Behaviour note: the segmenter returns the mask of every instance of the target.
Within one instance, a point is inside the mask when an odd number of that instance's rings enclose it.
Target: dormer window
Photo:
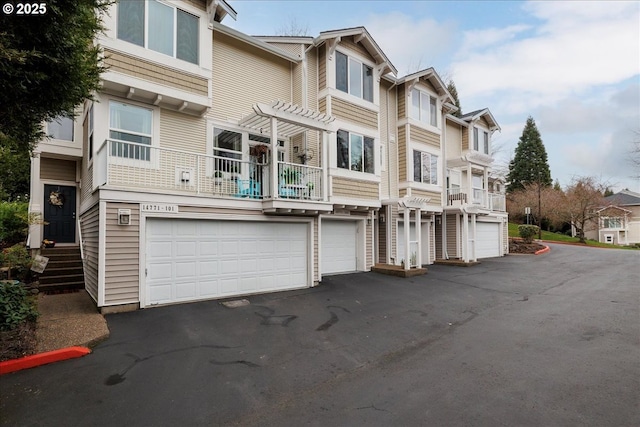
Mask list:
[[[473,146],[475,151],[478,151],[488,155],[490,154],[489,149],[489,136],[488,132],[478,127],[474,127],[474,144]]]
[[[126,1],[122,0],[118,2],[117,23],[117,38],[191,63],[198,64],[198,31],[199,23],[197,17],[180,9],[156,0],[140,1]]]
[[[410,114],[411,118],[434,127],[438,127],[438,122],[437,99],[424,92],[417,89],[412,89],[411,94],[411,107]]]
[[[373,68],[359,61],[340,52],[336,52],[336,87],[337,89],[368,101],[373,102]]]

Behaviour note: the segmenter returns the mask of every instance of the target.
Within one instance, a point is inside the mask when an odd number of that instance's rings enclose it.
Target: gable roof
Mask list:
[[[393,65],[386,55],[368,32],[364,26],[350,28],[326,31],[321,32],[314,40],[314,45],[318,46],[323,43],[330,40],[343,37],[356,36],[356,41],[362,44],[371,56],[375,59],[377,64],[384,66],[382,74],[389,72],[397,75],[397,70]]]
[[[629,190],[623,190],[611,196],[604,197],[604,200],[611,205],[625,206],[636,205],[640,205],[640,194]]]
[[[413,73],[397,79],[397,84],[408,83],[413,85],[421,79],[427,80],[436,90],[439,96],[445,97],[444,101],[453,105],[454,101],[445,84],[433,67],[431,67]]]
[[[301,61],[301,57],[298,55],[294,55],[284,50],[263,41],[258,38],[248,35],[217,22],[210,23],[212,29],[244,42],[257,48],[275,55],[288,61],[296,63]]]
[[[481,117],[485,118],[489,124],[491,130],[501,130],[501,129],[494,117],[488,108],[478,110],[468,113],[464,114],[459,118],[467,122],[470,122],[477,119]]]

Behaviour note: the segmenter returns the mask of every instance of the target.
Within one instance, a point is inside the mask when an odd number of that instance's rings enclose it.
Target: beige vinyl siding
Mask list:
[[[109,68],[109,70],[129,75],[156,83],[199,95],[208,96],[208,80],[202,77],[183,72],[131,55],[105,48],[104,50],[105,56],[104,64]]]
[[[164,148],[179,149],[177,150],[206,154],[213,154],[206,151],[206,119],[201,117],[196,117],[165,109],[160,109],[160,147]],[[172,175],[174,171],[166,171]]]
[[[182,0],[182,2],[187,3],[192,6],[201,10],[206,11],[206,6],[205,1],[201,0]]]
[[[356,53],[375,63],[375,60],[369,53],[363,45],[354,41],[354,35],[349,37],[345,37],[341,38],[339,45],[340,47],[344,48],[349,51]]]
[[[140,225],[139,204],[115,203],[111,202],[106,205],[106,218],[104,218],[106,230],[105,255],[105,305],[109,305],[130,303],[139,301],[139,235]],[[125,226],[117,225],[117,217],[118,209],[131,209],[131,225]]]
[[[208,114],[208,118],[223,120],[238,120],[254,111],[252,107],[256,102],[271,104],[275,100],[291,101],[291,66],[290,62],[221,33],[213,32],[213,105]]]
[[[406,129],[406,125],[398,126],[397,148],[398,154],[398,181],[401,182],[407,181],[407,165],[406,156],[407,152]]]
[[[302,92],[303,88],[303,67],[302,63],[292,64],[292,102],[300,106],[303,106]]]
[[[307,107],[311,109],[318,109],[318,85],[319,87],[318,78],[318,63],[317,50],[313,49],[307,53]]]
[[[485,118],[486,117],[482,117],[478,119],[477,123],[478,125],[487,128],[488,130],[490,126],[488,122]]]
[[[99,260],[99,205],[97,204],[84,213],[80,219],[80,226],[82,237],[82,244],[84,256],[83,269],[84,273],[85,285],[86,290],[96,302],[98,299],[98,282]]]
[[[406,98],[405,91],[406,85],[403,84],[398,87],[397,92],[398,115],[398,119],[405,118],[406,116]]]
[[[429,203],[430,205],[434,205],[441,206],[440,203],[441,197],[441,193],[437,192],[433,192],[414,189],[412,189],[411,194],[416,197],[431,198],[430,202]]]
[[[381,181],[381,198],[385,199],[389,197],[390,191],[389,173],[390,173],[388,165],[388,137],[389,129],[387,125],[388,119],[387,103],[388,99],[386,90],[389,85],[382,82],[380,89],[380,148],[378,149],[384,151],[384,159],[386,164],[380,169]],[[380,150],[376,154],[376,159],[378,159],[378,163],[380,163]]]
[[[438,93],[438,91],[432,83],[428,80],[424,78],[420,78],[420,83],[426,87],[429,90],[435,93]]]
[[[378,116],[377,112],[370,110],[348,102],[334,97],[331,101],[331,115],[335,117],[361,125],[375,129],[378,129]]]
[[[326,113],[327,111],[327,100],[325,96],[318,101],[318,108],[320,112]]]
[[[334,176],[332,180],[333,196],[338,197],[348,197],[358,199],[379,200],[379,184],[367,181],[361,181]]]
[[[462,150],[469,150],[469,131],[467,127],[463,127],[462,130]]]
[[[40,161],[40,178],[43,180],[68,181],[76,182],[76,161],[55,159],[42,157]]]
[[[296,56],[301,57],[301,54],[303,50],[301,44],[293,43],[284,43],[272,42],[268,42],[268,44],[289,53]]]
[[[326,82],[326,45],[324,44],[318,48],[318,90],[321,91],[327,87]]]
[[[410,133],[412,142],[417,142],[429,144],[436,147],[440,147],[440,135],[434,133],[414,125],[410,125]]]
[[[461,156],[462,136],[462,130],[460,125],[449,122],[447,122],[446,130],[446,152],[447,158],[453,158]]]

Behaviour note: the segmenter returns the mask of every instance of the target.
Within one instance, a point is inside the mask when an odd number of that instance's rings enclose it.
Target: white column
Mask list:
[[[416,225],[416,237],[417,245],[416,262],[420,268],[422,264],[422,252],[421,248],[422,244],[421,223],[421,211],[418,207],[416,210],[416,217],[415,221]],[[427,238],[428,240],[428,235]]]
[[[409,271],[410,267],[410,209],[404,206],[404,240],[405,244],[403,257],[404,261],[404,269]]]
[[[43,185],[41,181],[40,174],[41,168],[40,153],[36,153],[31,157],[30,168],[31,166],[30,172],[31,178],[30,189],[29,212],[38,216],[39,220],[43,220],[43,206],[42,206],[44,194],[43,193]],[[43,237],[43,229],[44,225],[40,224],[34,224],[29,226],[29,240],[31,248],[39,248]]]
[[[467,212],[463,212],[462,244],[462,257],[464,262],[469,262],[469,253],[468,249],[469,245],[469,231],[468,216]]]
[[[490,207],[489,203],[488,178],[488,169],[485,165],[483,172],[484,170],[484,175],[483,179],[484,183],[483,188],[484,189],[483,194],[483,199],[484,199],[483,203],[483,207]]]
[[[472,171],[471,164],[467,162],[467,187],[466,191],[467,203],[472,204],[473,202],[473,198],[472,177]]]
[[[474,262],[478,261],[477,260],[476,252],[477,232],[477,217],[476,213],[471,215],[472,227],[472,237],[473,243],[471,256],[471,260]]]
[[[329,175],[328,176],[329,166],[329,160],[330,156],[329,151],[329,135],[326,131],[321,131],[320,136],[321,136],[322,152],[321,164],[322,166],[322,201],[328,201]]]
[[[447,242],[446,235],[447,231],[446,216],[446,211],[443,211],[441,215],[441,230],[442,236],[441,235],[442,244],[442,259],[448,259]]]
[[[270,140],[271,148],[271,180],[270,184],[271,188],[271,194],[273,199],[277,199],[279,197],[278,190],[279,183],[278,162],[278,152],[277,129],[277,119],[272,116],[270,125],[271,131],[271,136]]]

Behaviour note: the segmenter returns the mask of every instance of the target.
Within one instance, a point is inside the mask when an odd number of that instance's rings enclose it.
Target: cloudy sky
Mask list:
[[[271,35],[280,33],[293,22],[313,36],[323,31],[364,25],[398,70],[398,76],[433,66],[443,78],[455,80],[464,113],[488,106],[503,130],[494,136],[494,143],[501,148],[496,165],[507,164],[517,144],[527,117],[531,115],[536,122],[548,154],[552,177],[565,186],[576,176],[595,176],[618,190],[625,188],[640,192],[640,180],[631,177],[640,173],[628,160],[633,141],[640,139],[640,2],[632,1],[554,1],[524,2],[512,1],[267,1],[229,0],[238,14],[237,22],[227,18],[225,24],[251,35]]]

